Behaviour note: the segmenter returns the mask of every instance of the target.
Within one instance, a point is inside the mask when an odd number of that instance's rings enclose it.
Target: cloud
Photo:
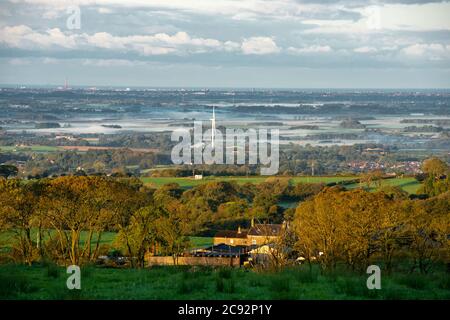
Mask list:
[[[375,33],[385,31],[450,31],[450,2],[442,2],[440,3],[408,4],[394,4],[374,5],[352,8],[346,8],[347,11],[351,11],[360,15],[359,20],[343,19],[307,19],[301,22],[305,25],[312,27],[305,31],[305,33],[324,34],[348,34]]]
[[[10,47],[29,49],[36,47],[46,49],[55,46],[66,48],[74,48],[77,44],[78,35],[66,35],[57,28],[49,29],[44,33],[36,32],[29,27],[24,25],[20,25],[16,26],[7,26],[0,29],[0,42]]]
[[[252,38],[247,38],[243,40],[241,47],[242,53],[246,55],[261,55],[272,54],[280,52],[280,49],[272,38],[268,37],[250,37]]]
[[[197,14],[215,16],[219,15],[228,17],[235,20],[247,20],[251,21],[261,17],[284,20],[291,18],[297,19],[306,13],[313,13],[321,11],[330,11],[338,7],[332,4],[304,3],[294,0],[191,0],[117,0],[58,0],[55,4],[55,0],[10,0],[16,3],[22,3],[44,7],[50,7],[54,10],[64,10],[71,5],[77,5],[83,7],[99,7],[104,9],[119,8],[133,8],[157,10],[172,12],[176,11],[187,14]]]
[[[450,59],[450,45],[445,45],[437,43],[433,43],[429,44],[414,44],[406,47],[402,49],[403,53],[410,57],[417,58],[425,57],[430,60],[446,60]]]
[[[106,32],[99,32],[92,34],[67,34],[63,32],[58,28],[49,29],[42,33],[35,31],[29,27],[24,25],[17,26],[7,26],[0,29],[0,42],[10,47],[25,49],[47,49],[52,47],[66,49],[83,49],[96,48],[120,51],[132,51],[145,56],[152,55],[163,55],[173,53],[181,54],[192,53],[201,53],[215,51],[235,51],[239,49],[239,44],[232,41],[227,41],[223,42],[216,39],[209,38],[191,37],[187,32],[178,32],[174,34],[160,33],[145,35],[116,36]]]
[[[13,58],[9,60],[9,64],[11,65],[18,66],[24,65],[28,65],[32,62],[28,59],[20,58]]]
[[[357,53],[374,53],[378,51],[378,49],[374,47],[368,46],[362,46],[364,47],[359,47],[354,49],[353,51]]]
[[[86,66],[105,67],[127,67],[142,66],[147,64],[143,61],[139,61],[122,59],[86,59],[82,61],[82,65]]]
[[[319,45],[313,45],[311,46],[299,48],[294,47],[290,47],[286,50],[290,53],[295,54],[300,54],[319,53],[327,53],[332,51],[332,49],[330,46],[326,45],[323,46]]]

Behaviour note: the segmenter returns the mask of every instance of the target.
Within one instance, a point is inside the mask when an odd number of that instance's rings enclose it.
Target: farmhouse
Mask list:
[[[219,231],[214,238],[214,245],[225,244],[232,246],[259,246],[270,243],[276,242],[279,238],[281,234],[283,228],[283,224],[255,224],[253,220],[251,226],[248,230],[243,230],[239,227],[236,231],[231,230],[227,230]]]
[[[241,229],[239,226],[237,230],[227,230],[219,231],[214,238],[212,246],[194,249],[175,259],[171,256],[154,256],[148,252],[145,258],[148,265],[171,265],[175,264],[182,265],[199,265],[222,266],[229,266],[238,267],[251,257],[253,262],[267,262],[268,256],[275,252],[274,246],[280,237],[285,224],[255,224],[252,219],[251,227],[246,230]]]

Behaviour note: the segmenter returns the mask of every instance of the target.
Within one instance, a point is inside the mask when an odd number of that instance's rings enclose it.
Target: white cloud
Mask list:
[[[141,66],[146,64],[145,62],[141,61],[130,60],[122,59],[87,59],[83,60],[82,65],[88,66],[103,67],[126,67]]]
[[[435,43],[430,44],[414,44],[406,47],[402,49],[403,53],[410,57],[417,58],[426,58],[432,60],[437,60],[450,59],[450,45],[446,45]]]
[[[394,31],[427,31],[450,30],[450,2],[442,2],[440,3],[410,4],[388,4],[355,8],[347,8],[346,11],[352,11],[361,15],[360,20],[312,19],[307,19],[301,22],[306,25],[313,26],[304,33],[340,34],[377,33],[387,30]]]
[[[290,53],[295,54],[299,54],[318,53],[327,53],[332,51],[332,49],[330,46],[326,45],[323,46],[319,45],[313,45],[311,46],[299,48],[294,47],[290,47],[286,50]]]
[[[100,7],[97,9],[98,13],[103,14],[109,14],[113,13],[113,10],[109,8],[105,7]]]
[[[60,60],[52,58],[46,57],[42,60],[42,63],[47,64],[57,64],[61,61]]]
[[[280,52],[280,49],[272,38],[268,37],[250,37],[252,38],[247,38],[243,40],[241,47],[242,52],[247,55],[260,55],[271,54]]]
[[[85,33],[81,34],[66,34],[57,28],[49,29],[45,32],[41,33],[33,30],[30,27],[23,25],[17,26],[7,26],[0,29],[0,42],[10,47],[25,49],[42,49],[55,48],[78,49],[97,48],[121,51],[131,51],[136,52],[142,55],[161,55],[173,53],[181,54],[190,53],[199,53],[215,51],[238,51],[240,44],[232,41],[227,41],[223,42],[216,39],[192,37],[185,32],[178,32],[174,34],[160,33],[145,35],[115,36],[106,32],[100,32],[90,35]]]
[[[355,48],[353,51],[357,53],[374,53],[378,51],[378,49],[374,47],[368,46],[363,46],[361,47]]]
[[[20,58],[13,58],[9,60],[9,64],[16,66],[27,65],[28,65],[32,62],[28,59]]]
[[[291,18],[297,19],[306,13],[323,12],[336,10],[340,6],[336,5],[305,4],[295,0],[190,0],[90,0],[58,0],[57,2],[53,0],[10,0],[19,3],[24,3],[41,6],[50,7],[54,10],[65,10],[69,5],[90,6],[98,6],[102,8],[144,8],[172,12],[177,11],[188,14],[219,15],[226,16],[236,20],[254,20],[259,17],[263,17],[283,20]]]
[[[6,44],[7,46],[19,48],[30,49],[37,47],[45,49],[55,46],[66,48],[74,48],[77,43],[78,35],[66,35],[57,28],[49,29],[44,33],[36,32],[29,27],[24,25],[17,26],[7,26],[0,29],[0,43]]]

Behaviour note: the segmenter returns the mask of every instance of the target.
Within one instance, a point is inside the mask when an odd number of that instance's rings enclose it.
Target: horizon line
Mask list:
[[[228,90],[232,89],[237,90],[450,90],[450,87],[324,87],[288,87],[276,86],[272,87],[266,86],[193,86],[182,86],[178,85],[172,86],[161,86],[139,85],[105,85],[81,84],[69,85],[67,89],[64,88],[64,84],[55,84],[49,83],[45,84],[5,83],[0,83],[0,89],[8,89],[20,87],[24,87],[28,89],[38,89],[42,88],[55,89],[59,88],[66,91],[73,89],[107,88],[122,89],[153,89],[168,90],[172,89],[177,90],[183,89],[196,90],[221,90],[225,89]]]

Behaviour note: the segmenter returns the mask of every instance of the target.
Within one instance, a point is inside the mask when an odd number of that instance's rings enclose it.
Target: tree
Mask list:
[[[18,168],[12,165],[0,165],[0,177],[8,178],[12,176],[16,176],[18,173]]]
[[[157,241],[156,221],[161,214],[161,208],[159,208],[153,204],[147,206],[136,210],[131,216],[129,224],[125,227],[120,229],[117,238],[117,243],[126,247],[129,256],[131,260],[132,267],[144,267],[145,259],[145,254],[149,247]]]
[[[17,243],[16,248],[21,259],[27,264],[31,264],[35,257],[35,250],[31,232],[34,225],[39,219],[37,219],[40,208],[40,202],[39,198],[43,191],[43,185],[40,181],[23,184],[18,180],[10,180],[0,179],[0,215],[1,225],[13,232]]]
[[[431,158],[423,161],[422,169],[427,176],[418,192],[424,194],[426,194],[432,197],[436,196],[449,190],[450,186],[449,168],[446,163],[438,158]]]
[[[313,198],[300,204],[294,217],[293,226],[298,238],[296,246],[308,262],[318,257],[323,269],[334,269],[338,262],[344,262],[350,267],[362,271],[367,266],[375,252],[389,249],[388,254],[392,254],[393,247],[387,245],[393,238],[395,228],[398,222],[390,215],[394,201],[387,195],[382,192],[371,193],[362,190],[343,191],[335,187],[326,189]]]
[[[434,157],[425,160],[422,165],[422,170],[430,176],[436,179],[440,178],[440,177],[448,174],[449,168],[447,164],[447,163],[438,158]]]
[[[341,212],[339,209],[340,195],[340,190],[337,188],[327,188],[312,199],[302,203],[297,207],[293,225],[295,231],[298,237],[297,247],[309,263],[319,256],[321,265],[324,270],[333,270],[342,254],[342,234],[339,230],[339,224],[342,223]]]

